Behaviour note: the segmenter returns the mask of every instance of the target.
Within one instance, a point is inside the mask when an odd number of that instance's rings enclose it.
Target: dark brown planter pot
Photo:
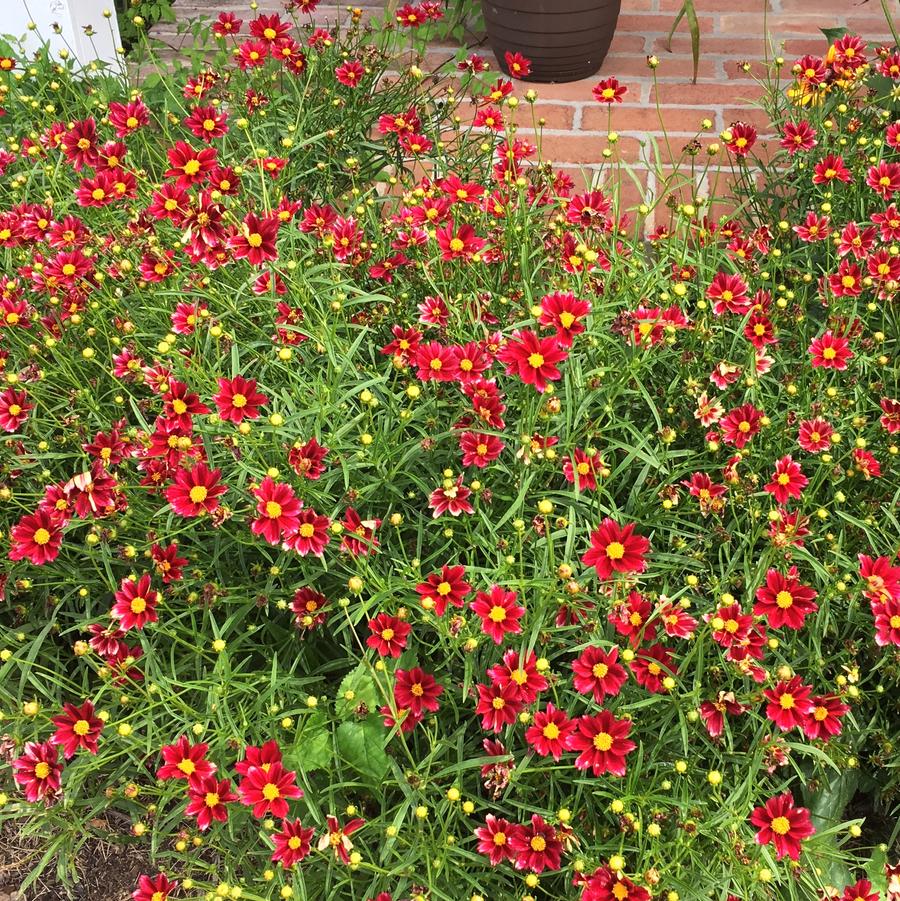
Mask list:
[[[590,76],[598,71],[610,47],[620,10],[621,0],[481,0],[489,42],[503,70],[507,71],[504,56],[506,52],[519,52],[532,62],[531,73],[525,80],[540,82],[567,82]]]

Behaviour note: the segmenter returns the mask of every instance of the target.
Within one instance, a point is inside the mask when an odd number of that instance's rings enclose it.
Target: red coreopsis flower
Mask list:
[[[133,901],[168,901],[171,894],[177,890],[179,882],[170,880],[164,873],[160,873],[155,876],[141,875],[138,882],[138,886],[132,894]]]
[[[579,449],[575,449],[572,456],[566,457],[563,462],[563,472],[567,482],[575,484],[578,491],[589,490],[597,490],[597,474],[608,473],[599,453],[595,450],[589,453]]]
[[[506,819],[496,817],[492,814],[488,814],[485,819],[485,825],[474,830],[474,834],[478,840],[477,851],[488,857],[491,866],[496,866],[505,860],[513,861],[516,855],[510,845],[510,839],[520,827],[511,823]]]
[[[474,508],[469,500],[472,494],[472,490],[463,484],[463,475],[460,475],[455,482],[448,480],[449,486],[445,485],[434,490],[429,497],[429,505],[432,510],[432,514],[435,519],[446,513],[455,516],[474,513]]]
[[[54,718],[52,722],[57,728],[51,740],[53,744],[62,746],[65,759],[69,759],[74,756],[78,749],[83,748],[92,754],[96,754],[98,749],[98,739],[105,722],[95,715],[93,703],[87,699],[80,707],[68,703],[63,705],[63,714]]]
[[[497,436],[467,431],[460,434],[460,448],[462,452],[462,465],[483,468],[487,467],[491,461],[498,458],[505,446]]]
[[[191,817],[196,817],[198,829],[205,831],[212,825],[213,821],[226,822],[228,815],[227,804],[240,800],[239,796],[230,791],[230,779],[217,780],[213,774],[205,777],[196,777],[188,780],[188,802],[184,815]]]
[[[534,703],[540,693],[548,687],[548,680],[537,669],[537,659],[534,651],[525,655],[514,649],[509,649],[503,654],[502,663],[488,668],[487,674],[492,684],[499,686],[510,684],[516,689],[518,703],[525,705]]]
[[[430,341],[418,345],[414,358],[414,362],[417,368],[416,376],[422,381],[437,381],[444,382],[455,381],[459,376],[453,347],[443,345],[437,341]]]
[[[432,675],[425,672],[420,667],[414,667],[409,670],[397,670],[395,674],[394,699],[398,709],[407,709],[416,717],[423,716],[425,711],[436,712],[439,708],[438,699],[443,692],[443,687],[437,683]]]
[[[860,577],[867,583],[863,593],[872,603],[883,603],[890,600],[900,600],[900,567],[891,565],[893,558],[885,556],[874,558],[859,553],[858,557],[860,564]]]
[[[742,122],[735,122],[727,129],[728,137],[726,143],[726,147],[729,152],[740,158],[746,157],[749,152],[756,142],[757,136],[757,131],[752,125]]]
[[[286,550],[292,550],[304,557],[310,554],[319,557],[323,557],[325,548],[331,539],[331,534],[330,530],[331,522],[327,516],[319,514],[311,508],[302,507],[297,514],[297,530],[285,536],[282,545]]]
[[[444,564],[439,573],[431,573],[425,581],[416,585],[416,591],[420,597],[420,602],[425,609],[433,609],[436,615],[443,616],[448,604],[461,609],[464,605],[464,599],[472,591],[472,586],[465,581],[465,566],[451,566]]]
[[[869,451],[859,448],[855,448],[852,452],[854,468],[862,474],[866,480],[873,478],[880,478],[882,474],[881,470],[881,466],[876,457]]]
[[[179,469],[172,484],[166,489],[166,497],[176,514],[185,517],[196,517],[206,513],[212,513],[217,510],[220,504],[219,498],[227,491],[227,487],[220,483],[221,471],[218,469],[210,470],[207,464],[200,462],[189,470]]]
[[[540,815],[533,813],[530,825],[519,826],[509,837],[510,846],[515,855],[514,865],[517,870],[527,870],[539,874],[545,870],[559,870],[561,863],[563,844],[555,828],[550,824],[546,823]]]
[[[348,60],[335,69],[335,76],[340,83],[350,88],[354,88],[360,85],[365,74],[365,70],[361,62],[354,60]]]
[[[584,332],[586,327],[583,319],[590,314],[592,307],[588,301],[578,299],[572,292],[554,292],[541,298],[540,304],[541,310],[539,321],[542,326],[555,329],[555,337],[560,344],[566,347],[571,347],[575,335]]]
[[[151,557],[156,571],[161,577],[164,584],[169,584],[179,581],[183,575],[183,568],[188,562],[187,558],[177,557],[178,546],[175,542],[165,547],[155,543],[151,546]]]
[[[476,705],[476,713],[482,717],[482,728],[488,731],[499,732],[506,726],[512,724],[516,719],[522,707],[521,696],[517,685],[512,680],[494,683],[477,685],[478,701]]]
[[[722,511],[725,506],[724,496],[727,492],[727,486],[713,483],[709,475],[705,473],[694,472],[689,480],[684,480],[681,484],[687,487],[690,495],[697,498],[701,514],[707,516],[710,512],[717,513]]]
[[[238,424],[245,419],[256,419],[259,415],[259,407],[268,403],[269,399],[263,394],[256,391],[257,385],[255,380],[237,376],[230,379],[218,378],[219,391],[213,398],[221,419]]]
[[[627,87],[620,84],[618,80],[614,77],[610,77],[600,81],[592,90],[593,97],[598,102],[610,105],[614,103],[622,103],[624,95],[627,93]]]
[[[845,704],[835,695],[812,697],[812,711],[802,725],[804,735],[811,740],[819,739],[825,741],[839,734],[842,730],[841,718],[850,710],[849,706]]]
[[[835,335],[829,330],[812,341],[808,351],[812,358],[811,362],[813,367],[818,367],[839,370],[846,370],[848,360],[854,356],[853,352],[849,349],[849,342],[847,338],[839,335]]]
[[[880,901],[880,893],[874,889],[871,882],[866,879],[861,879],[853,885],[845,887],[839,901]],[[895,901],[889,898],[888,901]]]
[[[247,259],[251,265],[258,266],[268,261],[277,259],[276,241],[281,221],[276,215],[260,216],[247,212],[238,230],[228,239],[228,246],[236,259]]]
[[[618,661],[619,648],[614,646],[608,651],[598,646],[589,646],[572,662],[571,666],[574,674],[573,683],[576,690],[583,694],[591,694],[598,704],[602,703],[605,697],[612,697],[618,695],[627,680],[627,673]]]
[[[183,123],[196,137],[200,138],[208,143],[215,139],[223,136],[228,132],[227,121],[227,114],[212,106],[193,107],[189,116],[184,119]]]
[[[758,616],[765,616],[770,627],[777,628],[784,626],[793,629],[801,629],[807,616],[819,609],[815,601],[818,593],[810,587],[799,582],[797,567],[791,567],[786,577],[775,569],[768,569],[765,584],[757,590],[753,612]]]
[[[327,617],[328,599],[322,594],[307,586],[296,590],[291,602],[291,608],[295,615],[296,626],[302,630],[311,629],[323,624]]]
[[[235,765],[235,770],[241,775],[246,776],[255,768],[267,772],[274,763],[282,763],[282,753],[276,740],[269,740],[261,746],[246,746],[244,753],[244,758]]]
[[[718,272],[714,277],[706,292],[706,297],[713,302],[713,311],[717,316],[729,312],[743,316],[751,310],[752,302],[748,293],[749,289],[747,284],[741,276],[732,273]]]
[[[109,123],[114,129],[117,137],[124,138],[131,134],[139,128],[149,124],[150,112],[143,100],[138,97],[136,100],[125,103],[115,102],[109,102]]]
[[[288,462],[299,477],[317,481],[326,470],[324,460],[328,453],[329,449],[319,444],[315,437],[302,444],[298,441],[290,450],[288,454]]]
[[[642,573],[646,567],[645,556],[651,546],[648,539],[634,532],[635,525],[630,523],[621,528],[613,519],[606,517],[590,535],[591,547],[580,559],[585,566],[595,566],[599,579],[608,579],[615,573]]]
[[[68,162],[72,164],[75,171],[79,171],[86,166],[95,166],[98,160],[96,121],[91,117],[85,120],[75,121],[70,129],[63,134],[60,143],[60,147]]]
[[[843,258],[839,263],[837,272],[828,275],[828,285],[835,297],[855,297],[861,294],[863,287],[863,276],[859,265],[847,258]]]
[[[620,871],[615,871],[609,866],[597,867],[589,877],[576,877],[575,884],[582,884],[581,901],[651,901],[651,896],[648,890],[637,885]]]
[[[26,559],[35,565],[43,565],[56,559],[62,545],[62,532],[59,519],[46,510],[38,509],[32,514],[25,515],[10,529],[11,546],[8,556],[11,561]]]
[[[564,361],[568,354],[556,337],[541,338],[530,330],[517,330],[506,342],[497,355],[497,359],[506,366],[507,375],[517,375],[524,383],[533,385],[537,391],[543,393],[546,389],[548,380],[557,380],[562,376],[556,364]]]
[[[810,243],[826,240],[829,236],[830,219],[826,216],[819,216],[814,212],[809,212],[802,224],[793,227],[793,230],[803,242]]]
[[[798,431],[798,443],[801,448],[810,453],[821,453],[830,447],[830,439],[834,430],[829,422],[820,418],[801,421]]]
[[[802,726],[806,718],[811,714],[813,707],[811,699],[811,688],[803,683],[800,676],[794,676],[788,680],[779,680],[773,688],[765,690],[763,694],[768,701],[766,708],[766,716],[783,731],[789,731],[797,726]]]
[[[349,836],[366,824],[362,818],[352,819],[342,826],[336,817],[330,815],[326,817],[327,831],[321,837],[317,846],[319,850],[332,849],[336,859],[340,859],[345,864],[349,864],[350,860],[349,852],[353,849],[353,845]]]
[[[381,519],[362,520],[354,508],[348,507],[342,524],[344,531],[341,545],[341,549],[349,552],[354,556],[367,556],[377,551],[379,544],[374,532],[381,524]]]
[[[518,605],[516,593],[494,584],[488,592],[478,592],[475,599],[469,606],[481,618],[483,632],[491,637],[497,645],[501,644],[506,634],[519,634],[522,630],[519,621],[525,612],[525,607]]]
[[[526,730],[526,740],[539,756],[552,756],[556,762],[560,760],[562,753],[570,750],[569,745],[570,739],[576,727],[565,711],[557,710],[552,703],[548,703],[544,711],[540,711],[535,714],[532,725]]]
[[[520,79],[525,78],[531,74],[531,61],[518,52],[514,53],[506,51],[504,55],[505,70],[511,77]]]
[[[160,751],[164,764],[156,771],[157,778],[165,780],[175,779],[184,780],[197,779],[201,780],[211,776],[216,772],[216,765],[205,758],[209,747],[206,743],[191,744],[186,736],[180,736],[174,744],[163,746]]]
[[[882,602],[872,602],[871,607],[874,619],[876,644],[883,648],[889,645],[900,647],[900,600],[888,598]]]
[[[591,769],[595,777],[606,773],[621,776],[625,776],[626,766],[626,756],[638,746],[628,738],[633,723],[627,719],[617,720],[609,710],[603,710],[597,715],[580,717],[577,722],[577,730],[570,740],[570,749],[582,752],[575,762],[576,768],[583,770]]]
[[[444,261],[451,261],[457,259],[470,259],[485,248],[486,240],[477,236],[472,225],[464,224],[457,228],[451,219],[434,233]]]
[[[407,640],[411,630],[411,625],[395,616],[380,612],[376,617],[368,622],[368,627],[372,634],[366,640],[367,646],[376,650],[380,655],[399,658],[406,646]]]
[[[870,167],[867,173],[866,182],[868,186],[884,199],[889,201],[896,192],[900,191],[900,163],[883,160]]]
[[[209,413],[210,409],[204,404],[200,402],[199,395],[189,390],[186,383],[172,379],[167,382],[164,397],[165,418],[170,420],[172,425],[187,430],[192,429],[192,416]]]
[[[175,180],[176,186],[185,190],[196,184],[205,182],[210,172],[216,165],[217,150],[213,148],[204,148],[196,150],[183,141],[177,141],[174,146],[167,150],[167,156],[171,167],[164,172],[166,178]]]
[[[810,150],[817,144],[816,137],[816,131],[806,119],[798,122],[789,121],[785,123],[783,135],[780,141],[780,146],[788,150],[789,154],[793,157],[797,152]]]
[[[251,768],[242,780],[239,787],[242,803],[251,807],[253,814],[258,820],[270,815],[279,818],[285,818],[289,810],[288,799],[303,797],[303,792],[296,784],[296,772],[284,770],[282,763],[272,763],[266,771],[261,768]]]
[[[719,607],[713,615],[705,615],[704,619],[710,623],[713,639],[723,648],[741,647],[747,642],[753,623],[753,616],[749,614],[744,614],[739,604],[733,603]]]
[[[837,181],[848,183],[852,181],[852,175],[846,167],[841,156],[833,154],[828,154],[814,166],[813,184],[832,184]]]
[[[234,14],[230,12],[220,12],[216,20],[213,24],[212,29],[215,36],[220,38],[238,33],[243,23],[242,19],[236,18]]]
[[[756,840],[759,845],[774,844],[777,860],[787,856],[794,860],[798,860],[801,850],[801,841],[815,833],[808,810],[801,807],[796,807],[792,793],[788,792],[771,798],[763,805],[754,809],[749,818],[750,823],[758,829]]]
[[[639,649],[631,664],[631,668],[637,683],[651,693],[664,693],[668,690],[665,684],[665,678],[676,675],[677,669],[673,661],[673,650],[657,644],[649,647]]]
[[[743,449],[756,434],[760,431],[763,412],[748,403],[729,411],[719,422],[724,440],[738,449]]]
[[[301,820],[283,820],[280,831],[271,834],[276,848],[271,858],[272,862],[280,862],[285,869],[290,869],[297,863],[301,861],[310,853],[312,840],[315,830],[311,827],[306,828],[302,826]]]
[[[252,532],[263,537],[269,544],[276,545],[280,543],[284,535],[290,536],[299,529],[299,514],[302,503],[296,496],[293,488],[286,483],[276,483],[270,476],[266,476],[260,486],[252,492],[257,500],[257,517],[251,525]]]
[[[58,748],[49,742],[27,742],[21,755],[12,761],[15,782],[23,787],[26,799],[33,803],[43,800],[52,800],[60,789],[62,765],[58,761]]]
[[[156,622],[158,618],[156,607],[160,599],[160,593],[151,589],[151,575],[145,573],[139,579],[125,578],[121,581],[119,590],[114,594],[115,602],[110,614],[120,621],[121,628],[126,631],[133,628],[140,630],[148,623]]]
[[[705,701],[700,704],[699,711],[701,717],[711,738],[716,739],[720,738],[724,730],[725,715],[739,715],[746,709],[736,701],[733,692],[719,691],[715,701]]]
[[[23,390],[15,389],[11,387],[0,393],[0,428],[7,432],[15,432],[28,418],[28,414],[34,406],[28,403],[28,394]]]
[[[791,498],[800,498],[803,490],[808,484],[809,480],[803,473],[800,466],[789,454],[776,461],[775,470],[769,483],[764,486],[764,490],[775,498],[776,502],[783,505]]]

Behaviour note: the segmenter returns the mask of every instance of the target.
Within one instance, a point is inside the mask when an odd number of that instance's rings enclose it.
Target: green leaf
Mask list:
[[[283,755],[286,768],[304,773],[319,769],[326,769],[331,764],[333,756],[332,734],[330,726],[324,714],[316,712],[304,720],[303,732],[295,745],[286,748]]]
[[[345,761],[373,784],[377,785],[387,773],[389,766],[389,760],[384,748],[386,735],[383,727],[377,719],[372,718],[361,722],[345,722],[338,727],[336,735],[339,754]]]
[[[364,704],[371,711],[375,711],[380,706],[377,687],[365,661],[363,661],[352,671],[345,676],[338,689],[336,700],[336,712],[343,718],[356,718],[359,705]]]
[[[820,30],[829,42],[831,43],[848,33],[848,29],[846,27],[838,26],[839,27],[821,28]]]

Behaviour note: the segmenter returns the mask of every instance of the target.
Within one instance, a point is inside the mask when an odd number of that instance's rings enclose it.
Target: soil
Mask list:
[[[51,862],[36,881],[23,891],[18,890],[21,884],[42,856],[40,839],[23,836],[13,823],[6,823],[0,830],[0,901],[130,901],[139,875],[148,872],[149,865],[143,849],[115,842],[117,829],[105,821],[95,821],[97,828],[110,834],[110,840],[90,836],[76,857],[70,888],[57,881],[55,862]]]

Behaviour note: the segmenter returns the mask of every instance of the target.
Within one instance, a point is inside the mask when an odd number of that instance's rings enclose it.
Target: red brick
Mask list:
[[[846,17],[846,25],[851,31],[859,33],[867,40],[887,39],[891,36],[889,27],[878,3],[872,8],[867,10],[859,9]],[[900,20],[897,20],[895,24],[900,24]]]
[[[859,0],[814,0],[815,9],[822,18],[826,16],[833,18],[844,15],[858,5]],[[802,12],[808,10],[813,0],[781,0],[781,7],[784,13]],[[870,4],[876,2],[878,0],[870,0]]]
[[[544,119],[544,128],[554,130],[572,130],[576,106],[539,102],[528,108],[519,108],[516,114],[515,121],[521,129],[533,129],[540,119]]]
[[[544,134],[540,141],[540,154],[543,159],[552,161],[556,163],[599,164],[603,161],[602,150],[608,143],[599,137],[574,134]]]
[[[789,35],[811,35],[820,36],[823,19],[819,13],[806,16],[770,14],[765,19],[765,27],[776,39]],[[716,32],[722,34],[733,34],[750,37],[760,34],[763,28],[763,15],[759,12],[752,14],[723,14],[716,19]],[[810,5],[815,6],[815,0],[810,0]]]
[[[731,84],[723,83],[674,84],[662,83],[652,86],[650,94],[651,103],[659,102],[665,105],[684,105],[710,108],[725,104],[743,104],[759,96],[761,90],[751,82],[741,82]]]
[[[760,37],[716,36],[705,33],[701,34],[700,45],[701,57],[705,54],[725,55],[736,59],[749,58],[762,58],[765,54],[766,43],[760,31]],[[690,35],[682,24],[673,38],[672,45],[673,52],[680,55],[690,57],[691,50]],[[659,55],[666,52],[666,40],[662,37],[650,39],[651,51]]]
[[[647,34],[656,33],[668,34],[674,22],[674,16],[665,14],[661,15],[645,14],[628,15],[624,13],[618,18],[617,32],[624,29],[628,32]],[[714,16],[698,15],[698,23],[702,33],[711,33],[715,20]]]
[[[655,107],[620,106],[612,109],[611,128],[619,132],[657,132],[661,130],[660,120]],[[685,132],[691,136],[699,130],[703,112],[699,110],[679,107],[663,107],[661,113],[667,130]],[[583,108],[580,128],[585,131],[600,131],[604,133],[608,130],[608,116],[606,110],[594,106]]]
[[[610,52],[615,53],[640,52],[645,52],[646,46],[646,38],[643,32],[633,33],[627,31],[621,28],[617,28],[610,48]]]
[[[725,7],[728,12],[743,13],[762,13],[762,0],[724,0]],[[723,0],[695,0],[695,6],[698,12],[716,15],[722,12]],[[659,11],[677,13],[682,6],[683,0],[659,0]],[[812,2],[812,0],[800,0],[800,2]],[[773,3],[769,0],[770,9]]]
[[[726,127],[733,122],[741,121],[754,126],[760,134],[770,134],[774,133],[769,117],[764,110],[749,106],[727,107],[722,110],[723,122]]]
[[[600,75],[572,82],[549,84],[536,84],[527,86],[536,90],[539,98],[546,100],[566,100],[595,103],[592,93],[593,87],[597,84]]]
[[[610,54],[604,63],[604,72],[610,72],[626,84],[630,78],[641,78],[652,79],[652,72],[647,64],[647,55]],[[678,78],[683,79],[691,79],[693,72],[692,59],[666,53],[658,57],[660,62],[655,74],[658,79]],[[715,60],[701,57],[698,69],[699,78],[714,78],[719,74]]]

